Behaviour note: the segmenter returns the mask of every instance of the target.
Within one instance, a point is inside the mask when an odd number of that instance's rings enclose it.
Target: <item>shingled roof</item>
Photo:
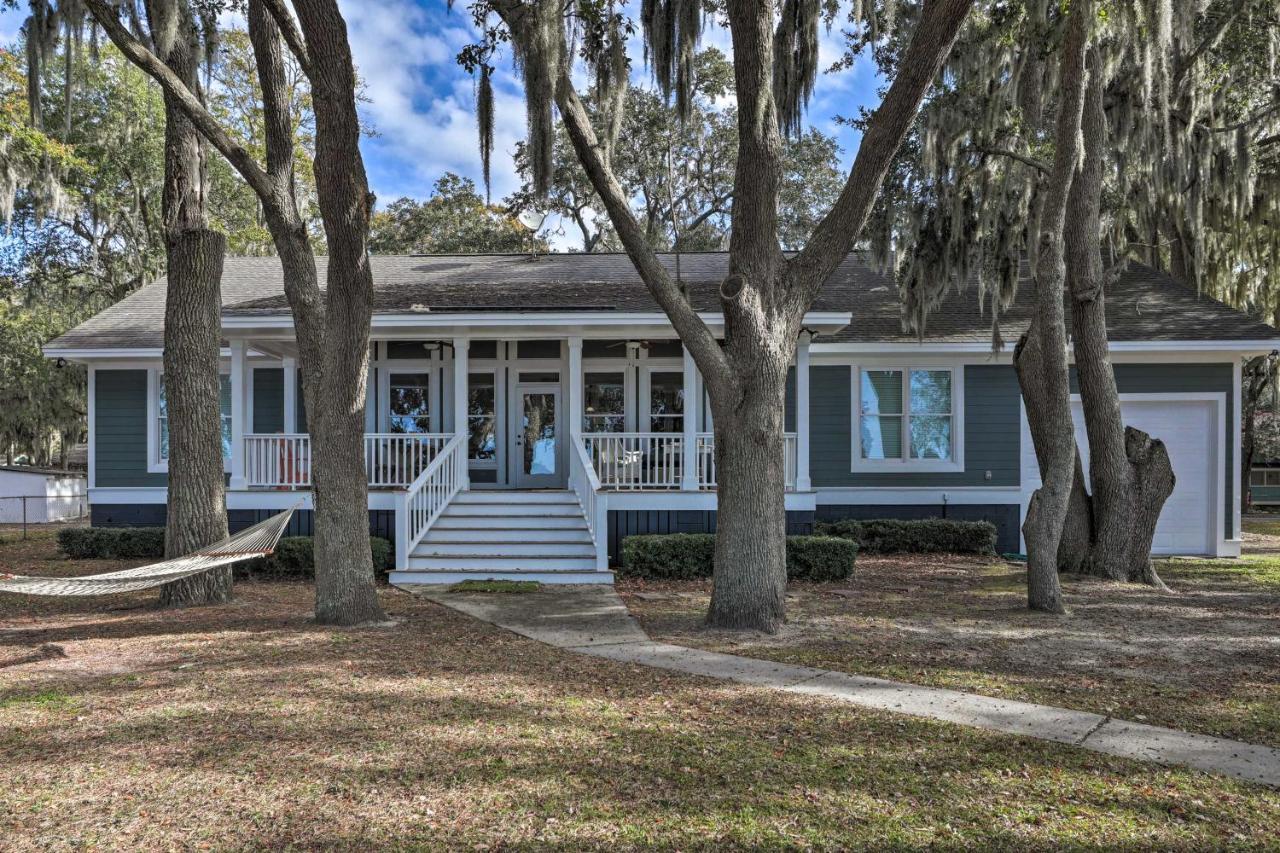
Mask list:
[[[545,254],[534,260],[525,255],[373,256],[375,314],[444,314],[522,311],[653,313],[659,311],[625,254]],[[1108,290],[1108,331],[1112,341],[1239,341],[1280,340],[1280,332],[1210,298],[1198,294],[1153,269],[1133,263]],[[813,307],[813,311],[852,313],[850,326],[824,341],[908,343],[918,339],[902,329],[898,294],[891,279],[877,272],[860,257],[851,254],[835,271]],[[47,345],[48,350],[161,347],[166,286],[162,279],[139,290]],[[281,268],[276,258],[227,258],[222,283],[223,312],[228,316],[274,315],[288,313]],[[972,288],[953,291],[930,319],[926,339],[934,342],[989,343],[992,319],[981,311]],[[696,309],[718,312],[718,285],[727,272],[728,254],[717,252],[680,255],[680,273]],[[1034,289],[1027,280],[1014,305],[1000,317],[1005,340],[1014,340],[1027,326]],[[676,256],[663,255],[663,264],[675,272]],[[323,287],[326,259],[317,258]]]

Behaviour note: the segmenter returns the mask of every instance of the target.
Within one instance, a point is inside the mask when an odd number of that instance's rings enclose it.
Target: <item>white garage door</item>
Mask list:
[[[1211,401],[1152,401],[1124,400],[1122,406],[1125,423],[1147,432],[1164,441],[1169,453],[1176,478],[1175,489],[1163,508],[1153,544],[1153,552],[1161,554],[1213,554],[1218,538],[1213,523],[1222,500],[1218,493],[1218,426],[1215,420],[1217,405]],[[1021,450],[1024,503],[1040,484],[1039,469],[1024,418]],[[1077,439],[1086,473],[1089,466],[1088,446],[1079,401],[1072,404]]]

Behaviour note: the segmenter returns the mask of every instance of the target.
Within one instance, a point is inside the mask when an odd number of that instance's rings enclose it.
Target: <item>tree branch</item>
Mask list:
[[[1196,63],[1216,45],[1226,31],[1242,13],[1246,5],[1246,0],[1235,0],[1234,5],[1223,14],[1205,37],[1189,55],[1183,60],[1176,72],[1172,84],[1173,91],[1179,92],[1189,78],[1189,73]]]
[[[305,41],[295,19],[282,0],[259,0],[273,18],[290,50],[304,73],[309,77],[311,73],[311,62]]]
[[[114,8],[104,0],[85,0],[87,7],[121,53],[158,83],[167,95],[173,99],[196,127],[226,158],[260,196],[270,195],[271,187],[268,175],[243,145],[236,141],[208,111],[190,89],[157,57],[121,24]]]
[[[1028,155],[1024,155],[1008,149],[989,146],[977,145],[977,150],[981,153],[989,155],[1006,157],[1022,163],[1046,175],[1051,173],[1051,167],[1042,161]]]
[[[923,10],[908,48],[899,65],[899,71],[880,105],[871,117],[844,188],[831,210],[818,224],[807,244],[787,265],[792,291],[793,307],[801,312],[808,309],[823,284],[852,248],[862,231],[889,168],[912,124],[924,95],[941,70],[974,0],[932,0],[923,4]]]

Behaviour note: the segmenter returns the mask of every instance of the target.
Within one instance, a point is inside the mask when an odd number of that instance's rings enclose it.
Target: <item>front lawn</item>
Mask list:
[[[1081,577],[1063,577],[1070,615],[1064,619],[1025,610],[1025,566],[998,560],[962,556],[860,557],[854,579],[842,584],[790,586],[789,623],[777,637],[720,634],[700,628],[709,595],[709,583],[651,584],[626,582],[619,588],[632,611],[654,638],[720,651],[1066,707],[1275,746],[1280,739],[1280,559],[1252,557],[1231,561],[1162,560],[1158,570],[1175,594]]]
[[[310,587],[296,583],[244,583],[229,606],[183,611],[155,611],[151,593],[76,603],[0,596],[0,836],[4,849],[339,848],[521,848],[925,847],[1030,848],[1057,844],[1168,849],[1271,845],[1280,831],[1280,792],[1186,770],[1169,770],[1066,747],[574,655],[500,631],[395,589],[381,592],[399,627],[379,630],[336,630],[309,625]],[[0,567],[32,573],[73,572],[46,548],[0,546]]]

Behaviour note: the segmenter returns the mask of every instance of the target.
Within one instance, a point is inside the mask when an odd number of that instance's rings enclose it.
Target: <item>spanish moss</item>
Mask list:
[[[783,0],[781,18],[774,37],[773,92],[780,130],[786,135],[797,136],[803,131],[803,112],[812,94],[818,68],[818,29],[821,12],[819,0]]]

